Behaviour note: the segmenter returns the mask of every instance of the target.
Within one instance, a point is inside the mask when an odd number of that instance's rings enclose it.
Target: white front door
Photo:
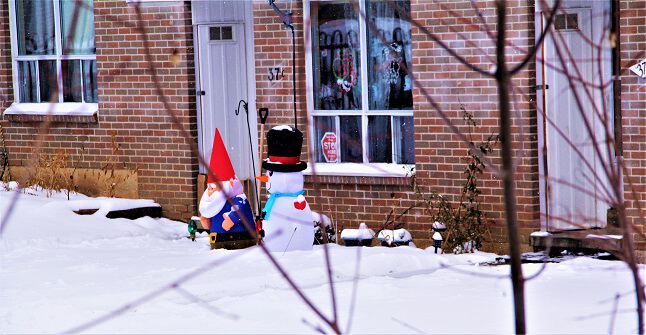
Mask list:
[[[257,136],[256,115],[253,104],[249,104],[249,118],[251,133],[251,140],[247,123],[247,116],[241,103],[240,114],[236,116],[235,111],[240,100],[248,101],[247,61],[244,23],[239,23],[233,24],[198,25],[199,81],[201,93],[199,97],[201,115],[200,122],[200,150],[208,164],[210,158],[215,129],[219,129],[231,160],[237,176],[242,180],[253,178],[255,174],[252,167],[252,153],[257,153]],[[200,172],[205,173],[206,169],[200,165]],[[253,151],[250,147],[250,140],[253,145]]]
[[[614,151],[608,154],[604,122],[610,122],[608,129],[613,130],[612,85],[606,88],[606,96],[601,96],[600,91],[589,84],[600,85],[611,81],[611,53],[604,51],[600,61],[598,50],[589,42],[600,43],[604,40],[603,27],[609,27],[609,6],[599,6],[600,2],[564,1],[564,12],[558,12],[554,22],[554,31],[549,36],[539,54],[543,56],[545,64],[539,60],[537,65],[539,109],[539,119],[543,121],[544,132],[540,147],[545,159],[541,181],[545,196],[541,210],[545,217],[546,230],[555,231],[606,227],[607,201],[610,186],[602,165],[613,161]],[[582,76],[572,86],[565,71],[572,77]],[[595,151],[595,143],[600,146],[602,158]],[[545,95],[545,104],[540,103]]]

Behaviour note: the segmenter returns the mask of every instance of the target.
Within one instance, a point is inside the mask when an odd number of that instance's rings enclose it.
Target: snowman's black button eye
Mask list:
[[[272,176],[273,175],[273,171],[269,171],[269,176]]]

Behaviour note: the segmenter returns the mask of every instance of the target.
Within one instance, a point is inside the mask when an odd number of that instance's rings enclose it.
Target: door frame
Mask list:
[[[199,40],[200,42],[199,30],[200,26],[224,25],[229,24],[243,24],[244,32],[246,65],[248,70],[246,74],[247,84],[247,98],[249,113],[249,120],[252,131],[252,137],[255,137],[255,147],[258,148],[258,152],[254,152],[256,165],[256,169],[259,169],[260,163],[260,155],[258,145],[256,104],[255,57],[254,29],[253,12],[253,3],[249,1],[244,1],[244,20],[230,20],[207,22],[202,22],[192,25],[193,33],[193,42],[195,73],[195,88],[197,120],[197,136],[199,153],[203,155],[202,130],[202,124],[203,116],[201,96],[199,93],[202,89],[201,84],[200,69]],[[200,164],[198,159],[198,174],[205,174],[208,169]],[[209,161],[209,157],[203,157],[207,165]]]
[[[548,183],[545,177],[548,166],[548,159],[547,134],[548,128],[545,111],[548,106],[549,93],[546,90],[545,75],[550,69],[546,68],[543,63],[536,60],[535,64],[536,76],[537,128],[538,155],[540,231],[549,231],[549,226],[547,218],[549,215],[549,202]],[[605,0],[605,3],[599,5],[600,1],[574,0],[570,0],[568,8],[574,9],[587,8],[591,8],[591,17],[594,18],[596,13],[595,10],[606,7],[610,12],[610,19],[614,20],[612,0]],[[535,33],[535,42],[537,42],[544,25],[543,9],[541,3],[537,2],[535,6],[534,20]],[[616,85],[610,85],[613,91],[610,95],[609,101],[612,105],[607,108],[612,115],[609,119],[614,123],[617,121],[615,113],[616,113]],[[537,51],[537,55],[541,56],[545,60],[547,38]],[[614,51],[611,50],[606,52],[611,58],[608,65],[613,76],[613,61],[616,56]],[[610,163],[618,165],[618,156],[616,144],[614,148],[614,160]],[[597,35],[599,27],[595,27],[593,22],[591,27],[593,38]],[[611,127],[611,133],[615,137],[615,141],[622,141],[617,138],[616,126]],[[547,0],[547,6],[554,6],[554,0]],[[623,179],[620,177],[622,195],[624,186]],[[596,98],[596,90],[592,95]],[[539,109],[543,110],[542,114],[538,112]],[[594,74],[596,78],[596,69]]]

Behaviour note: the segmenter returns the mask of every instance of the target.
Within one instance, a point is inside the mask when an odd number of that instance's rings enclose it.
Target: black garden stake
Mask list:
[[[280,18],[285,26],[287,28],[291,29],[292,37],[292,74],[293,96],[294,125],[294,127],[298,130],[297,121],[297,116],[296,93],[296,88],[295,57],[295,31],[292,19],[293,12],[289,11],[284,12],[279,9],[276,5],[274,0],[268,0],[269,5],[270,5]]]

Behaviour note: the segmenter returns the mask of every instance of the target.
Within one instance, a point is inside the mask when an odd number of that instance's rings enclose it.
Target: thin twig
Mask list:
[[[358,291],[358,284],[360,276],[360,269],[362,253],[361,250],[364,248],[356,248],[357,251],[355,261],[355,271],[353,279],[351,298],[348,314],[348,320],[345,329],[345,333],[347,334],[351,333],[351,329],[356,303]]]
[[[609,324],[608,333],[609,335],[613,334],[614,330],[614,325],[618,309],[618,305],[620,297],[620,295],[616,293],[614,300],[613,307]]]

